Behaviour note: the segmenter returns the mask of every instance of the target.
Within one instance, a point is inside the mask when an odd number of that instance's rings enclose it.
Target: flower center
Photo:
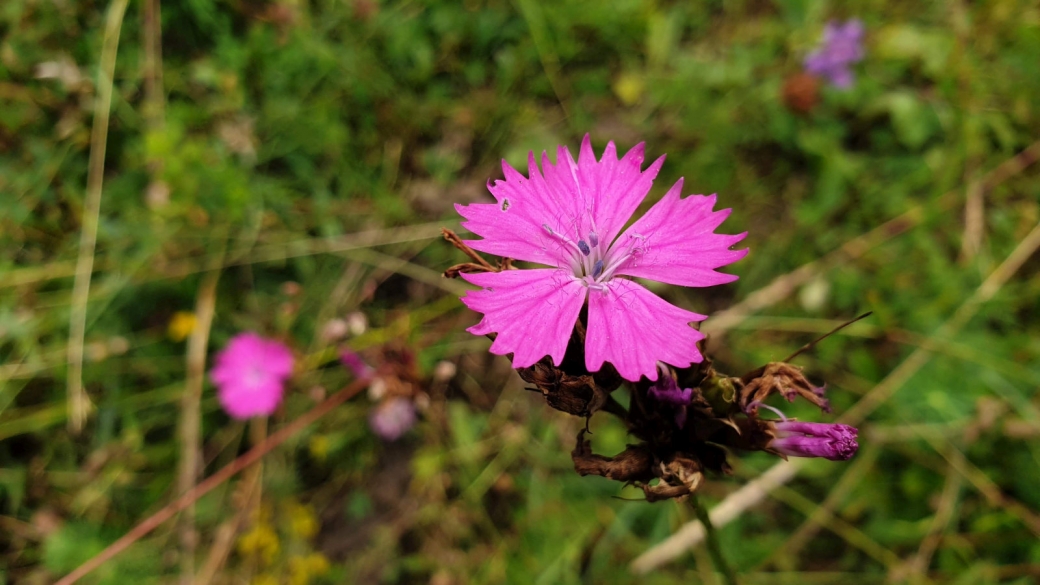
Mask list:
[[[612,279],[617,270],[628,264],[647,250],[646,236],[626,233],[612,243],[601,241],[594,225],[588,233],[573,240],[566,235],[554,230],[547,224],[542,223],[543,227],[550,236],[561,243],[564,258],[575,277],[583,282],[589,289],[605,291],[604,283]]]
[[[268,376],[267,374],[259,364],[251,364],[245,371],[243,375],[243,381],[244,385],[252,390],[257,389]]]

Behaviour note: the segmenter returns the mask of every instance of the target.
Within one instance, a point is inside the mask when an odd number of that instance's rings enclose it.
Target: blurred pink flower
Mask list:
[[[547,354],[560,366],[572,330],[587,297],[588,309],[585,361],[588,371],[596,371],[609,361],[625,379],[636,381],[642,376],[656,381],[658,360],[681,368],[703,360],[695,344],[705,336],[688,325],[707,317],[675,307],[626,277],[640,277],[682,286],[703,287],[732,282],[738,277],[714,271],[745,256],[748,250],[729,249],[747,234],[727,235],[713,233],[729,214],[729,210],[713,211],[716,195],[680,197],[683,181],[679,180],[660,201],[625,231],[624,227],[645,197],[664,160],[663,155],[643,172],[644,144],[637,145],[619,160],[612,141],[598,162],[586,134],[577,163],[565,146],[558,147],[556,165],[543,153],[540,173],[533,151],[529,156],[529,178],[503,162],[504,179],[487,186],[498,203],[455,206],[466,221],[461,225],[484,239],[467,242],[474,250],[550,266],[546,268],[460,275],[483,290],[467,292],[462,301],[485,317],[468,331],[478,335],[498,333],[490,351],[500,355],[513,353],[513,368],[529,367]]]
[[[399,397],[394,397],[381,403],[372,410],[369,419],[370,427],[378,436],[387,441],[393,441],[398,439],[414,425],[417,419],[415,407],[411,400]]]
[[[266,416],[272,414],[282,400],[285,382],[292,373],[294,358],[288,347],[278,341],[266,339],[252,332],[236,334],[215,357],[214,366],[210,372],[210,378],[216,387],[219,402],[232,418],[243,419],[255,416]]]

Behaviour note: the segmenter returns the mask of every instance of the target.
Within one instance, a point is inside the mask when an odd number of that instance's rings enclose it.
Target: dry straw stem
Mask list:
[[[985,140],[980,136],[982,129],[972,114],[960,117],[959,129],[964,145],[963,181],[966,186],[964,206],[964,228],[961,251],[961,259],[966,264],[972,261],[981,251],[985,226],[984,186],[977,178],[981,147]],[[971,81],[978,76],[974,69],[971,59],[967,58],[967,50],[975,41],[970,22],[971,18],[965,0],[955,0],[948,3],[949,26],[955,34],[956,39],[948,65],[955,73],[960,101],[968,112],[976,112],[982,109],[973,89],[978,85]]]
[[[144,54],[143,73],[145,89],[145,114],[149,128],[153,130],[161,128],[164,124],[164,101],[162,51],[161,10],[160,0],[144,0],[142,14],[142,19]]]
[[[967,188],[964,217],[965,226],[962,244],[962,257],[966,263],[972,261],[981,249],[984,236],[985,219],[984,196],[984,188],[980,180],[969,181]]]
[[[827,529],[840,537],[850,545],[860,550],[890,571],[894,571],[902,560],[896,553],[880,544],[852,524],[826,509],[822,509],[821,520]],[[806,516],[810,516],[820,510],[816,502],[806,497],[799,491],[780,484],[771,495],[778,500]]]
[[[82,216],[82,227],[71,302],[69,337],[67,357],[68,368],[67,391],[68,425],[71,432],[77,435],[82,429],[87,418],[88,400],[83,387],[82,373],[87,304],[91,280],[98,229],[109,121],[113,89],[113,80],[118,45],[124,16],[129,0],[113,0],[108,13],[103,38],[89,156],[87,185]]]
[[[859,469],[866,470],[872,467],[882,440],[895,440],[923,439],[946,459],[945,466],[938,464],[930,466],[937,472],[947,475],[947,486],[944,490],[927,536],[923,538],[917,556],[912,560],[890,567],[890,579],[903,582],[915,574],[919,580],[924,579],[932,557],[945,532],[954,520],[953,514],[964,478],[969,478],[976,489],[996,508],[1006,509],[1028,525],[1038,525],[1037,517],[1020,503],[1003,495],[1000,489],[980,470],[970,464],[960,451],[950,441],[957,437],[970,441],[992,426],[997,420],[1001,420],[1011,405],[993,399],[990,406],[980,405],[978,416],[967,425],[942,425],[956,432],[936,432],[937,425],[902,425],[885,430],[873,426],[870,430],[869,450],[861,450],[860,455],[819,507],[830,513],[847,488],[861,481],[863,473],[854,473]],[[819,526],[826,524],[816,509],[784,545],[778,548],[766,563],[779,558],[796,556],[798,552],[816,533]],[[878,435],[882,433],[891,435],[893,431],[899,436],[886,439]],[[953,487],[950,482],[956,482],[956,491]]]
[[[368,248],[361,248],[341,253],[341,255],[355,261],[410,278],[415,281],[437,288],[454,295],[461,295],[472,289],[472,287],[457,281],[443,278],[441,273],[412,262]]]
[[[235,475],[258,461],[268,453],[304,428],[365,389],[370,384],[370,379],[358,379],[279,430],[241,456],[194,487],[143,521],[99,553],[58,581],[54,585],[70,585],[110,560],[141,538],[189,506],[195,503],[198,499]]]
[[[839,264],[860,258],[875,247],[921,223],[928,217],[928,207],[938,211],[947,210],[957,202],[960,192],[956,189],[948,192],[926,205],[917,205],[872,230],[853,239],[818,260],[805,264],[793,271],[776,278],[768,285],[748,295],[746,299],[723,311],[717,313],[704,323],[702,331],[713,335],[716,341],[727,331],[733,328],[755,312],[773,305],[787,298],[796,291],[798,287],[810,281],[817,275]],[[1021,152],[1007,160],[977,181],[981,194],[1014,176],[1040,159],[1040,141],[1037,141]]]
[[[856,458],[849,465],[847,470],[829,492],[824,501],[815,507],[800,527],[793,532],[782,546],[776,548],[767,560],[761,564],[765,565],[787,557],[794,558],[798,552],[817,534],[819,526],[827,524],[828,519],[833,518],[837,508],[848,494],[861,483],[876,461],[881,449],[872,444],[866,444],[859,452]]]
[[[921,436],[930,446],[943,457],[949,465],[953,469],[969,482],[976,491],[984,497],[989,505],[1007,512],[1021,521],[1036,536],[1040,539],[1040,515],[1018,501],[1005,494],[1001,488],[980,469],[969,461],[962,451],[955,447],[949,440],[942,442],[933,436]]]
[[[259,488],[262,475],[260,466],[255,466],[247,470],[243,481],[240,485],[239,490],[243,503],[234,517],[222,523],[217,530],[206,561],[194,581],[194,585],[209,585],[216,577],[217,573],[226,561],[234,544],[235,537],[250,513],[259,503]]]
[[[196,324],[188,340],[186,355],[186,389],[181,401],[180,428],[181,453],[177,487],[177,493],[187,493],[195,484],[199,469],[201,401],[208,343],[215,310],[216,293],[220,270],[213,270],[205,275],[199,289],[195,310]],[[179,520],[181,565],[181,583],[190,585],[194,578],[195,569],[194,564],[196,546],[198,537],[195,528],[195,511],[193,503],[187,507]]]
[[[1004,261],[957,310],[949,319],[932,334],[930,338],[951,338],[975,315],[982,304],[990,300],[1040,246],[1040,224],[1037,224]],[[761,502],[769,492],[793,478],[801,465],[797,459],[776,464],[759,478],[727,497],[709,516],[716,527],[724,525],[747,509]],[[844,424],[857,425],[888,399],[927,363],[933,354],[929,347],[923,346],[917,349],[838,420]],[[639,556],[632,564],[632,570],[638,573],[645,573],[675,558],[702,540],[705,535],[698,522],[682,527],[678,532]],[[979,470],[973,466],[957,450],[955,459],[951,461],[992,503],[1010,507],[1010,511],[1022,520],[1032,532],[1040,535],[1040,517],[1017,503],[998,496],[1000,489]],[[1030,148],[1040,154],[1040,142]]]
[[[528,27],[535,48],[543,67],[545,74],[565,116],[569,116],[567,104],[569,100],[570,94],[561,74],[561,64],[545,14],[542,9],[542,3],[531,0],[516,0],[516,4]]]
[[[905,574],[892,574],[893,579],[918,581],[926,577],[928,568],[937,549],[943,533],[949,528],[954,518],[963,483],[963,476],[951,465],[947,472],[946,479],[936,512],[929,527],[928,534],[923,538],[917,554],[906,563],[901,569]]]
[[[737,517],[752,504],[762,501],[772,490],[788,481],[795,476],[800,466],[800,460],[794,459],[776,464],[753,481],[747,483],[710,511],[709,516],[710,522],[716,527],[724,526]],[[632,571],[638,574],[645,574],[685,553],[689,548],[701,542],[706,534],[703,526],[698,519],[684,525],[676,533],[636,558],[631,565]]]
[[[236,259],[227,262],[224,267],[283,261],[288,259],[318,254],[336,254],[369,247],[405,243],[440,237],[444,220],[431,223],[358,232],[334,237],[311,238],[264,244],[245,250],[239,249],[231,250],[228,255]],[[69,262],[55,262],[39,267],[27,267],[6,271],[0,274],[0,288],[28,285],[76,275],[76,268]],[[133,284],[173,278],[181,278],[207,270],[213,257],[208,257],[201,260],[193,257],[162,266],[156,272],[133,278]],[[100,270],[107,267],[102,257]]]

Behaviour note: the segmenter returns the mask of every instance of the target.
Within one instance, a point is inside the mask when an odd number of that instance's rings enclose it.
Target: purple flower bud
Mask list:
[[[795,421],[774,422],[774,438],[767,446],[786,456],[807,457],[821,457],[831,460],[840,461],[850,459],[858,450],[857,436],[858,432],[856,428],[842,424],[800,422]]]
[[[651,397],[660,402],[676,406],[685,406],[689,404],[692,398],[693,388],[680,389],[674,379],[666,373],[662,373],[654,384],[649,388],[648,393]]]
[[[374,408],[369,418],[369,424],[374,433],[386,441],[394,441],[398,439],[414,425],[417,419],[415,408],[412,402],[404,398],[396,397],[388,400]]]
[[[659,378],[648,390],[648,395],[659,402],[670,405],[675,407],[675,421],[679,429],[683,429],[687,418],[687,405],[691,404],[693,388],[680,389],[675,380],[667,369],[659,366]]]

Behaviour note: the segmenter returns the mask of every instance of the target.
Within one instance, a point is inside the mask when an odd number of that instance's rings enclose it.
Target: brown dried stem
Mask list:
[[[116,541],[58,581],[54,585],[71,585],[116,556],[138,540],[195,502],[205,494],[256,462],[294,435],[341,404],[359,393],[369,385],[371,379],[363,378],[355,381],[299,417],[199,484],[140,523]]]
[[[234,542],[235,536],[243,525],[247,516],[259,502],[260,482],[262,475],[260,466],[254,466],[246,470],[245,478],[240,484],[241,505],[234,517],[222,523],[217,530],[206,561],[195,579],[194,585],[209,585],[215,578],[217,573],[226,561]]]
[[[441,228],[441,232],[445,240],[446,240],[473,260],[475,264],[465,263],[450,268],[445,272],[445,276],[453,278],[457,276],[459,272],[498,272],[502,269],[493,266],[484,259],[475,251],[466,244],[454,231],[447,228]],[[458,270],[451,276],[447,273],[462,266],[473,268],[470,270]]]
[[[458,277],[460,273],[464,273],[487,272],[487,269],[479,264],[467,262],[454,265],[450,267],[443,272],[444,277],[453,279]]]
[[[806,344],[781,361],[786,363],[791,361],[804,352],[809,350],[821,341],[843,329],[871,315],[874,311],[869,311],[843,323],[821,336]]]

